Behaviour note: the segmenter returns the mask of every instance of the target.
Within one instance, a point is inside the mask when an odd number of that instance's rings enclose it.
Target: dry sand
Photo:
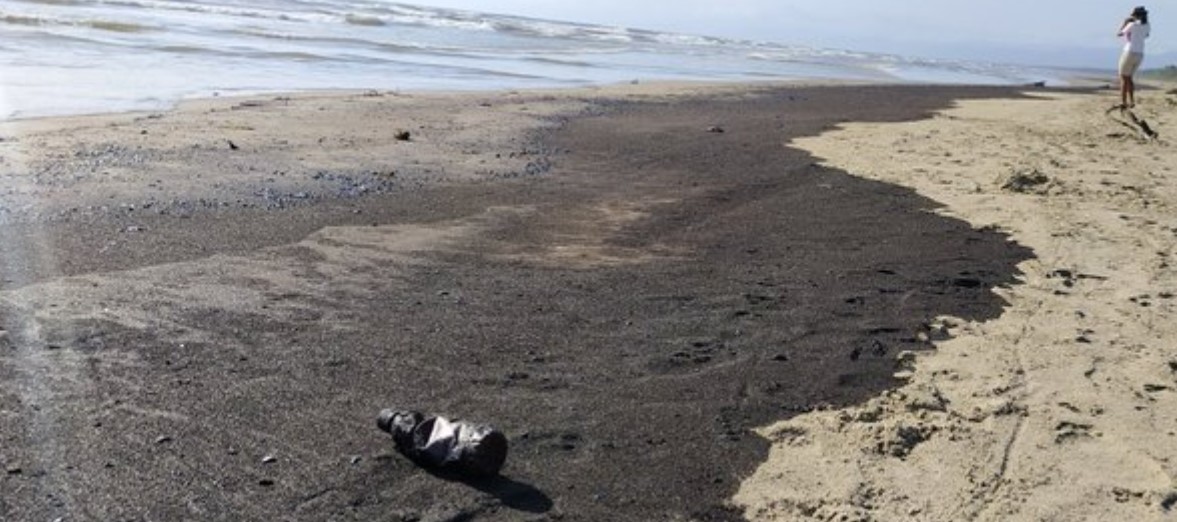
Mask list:
[[[790,144],[811,152],[825,164],[862,177],[910,187],[944,205],[938,212],[1009,233],[1013,240],[1034,250],[1035,257],[1020,264],[1020,283],[997,291],[1010,305],[998,319],[979,323],[944,316],[935,352],[901,357],[912,362],[901,372],[908,384],[857,407],[809,413],[759,430],[774,443],[769,460],[743,485],[736,499],[752,520],[927,521],[1168,520],[1177,504],[1177,259],[1177,151],[1170,145],[1177,98],[1172,91],[1146,91],[1136,113],[1161,133],[1161,141],[1148,141],[1104,112],[1116,102],[1111,95],[1034,94],[1031,99],[966,101],[927,120],[904,123],[850,123],[817,137],[797,140]]]

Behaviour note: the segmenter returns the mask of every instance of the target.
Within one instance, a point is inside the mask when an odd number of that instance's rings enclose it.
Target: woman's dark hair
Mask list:
[[[1148,25],[1148,12],[1146,8],[1142,6],[1138,6],[1133,10],[1132,15],[1135,18],[1143,25]]]

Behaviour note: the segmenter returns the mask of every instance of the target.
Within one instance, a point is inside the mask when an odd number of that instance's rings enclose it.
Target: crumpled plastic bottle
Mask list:
[[[504,434],[490,426],[437,416],[427,416],[417,411],[384,409],[377,418],[377,427],[391,435],[398,451],[421,466],[471,477],[487,477],[497,475],[505,462],[508,450],[508,441]]]

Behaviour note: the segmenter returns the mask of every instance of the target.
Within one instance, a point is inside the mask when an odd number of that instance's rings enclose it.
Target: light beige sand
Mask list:
[[[36,207],[43,216],[65,209],[84,210],[105,206],[161,206],[169,200],[213,199],[228,204],[254,200],[257,192],[295,193],[312,190],[314,172],[327,171],[372,180],[393,179],[405,183],[482,178],[524,169],[530,155],[519,137],[528,129],[553,124],[545,119],[578,108],[575,98],[546,99],[503,93],[474,96],[369,92],[365,93],[329,93],[208,99],[184,103],[176,110],[158,113],[136,113],[0,122],[0,156],[10,159],[0,165],[4,186],[0,194],[18,214],[24,207]],[[411,144],[389,138],[400,129],[409,133]]]
[[[824,135],[790,144],[812,152],[831,166],[865,177],[908,186],[944,204],[943,212],[979,227],[997,227],[1036,252],[1036,258],[1021,265],[1023,284],[1000,291],[1010,304],[1002,318],[980,325],[942,318],[948,337],[931,354],[900,356],[909,363],[907,386],[852,409],[811,413],[761,430],[773,443],[770,460],[745,482],[735,500],[753,520],[1028,520],[1168,520],[1177,506],[1177,281],[1177,151],[1162,139],[1174,130],[1177,95],[1146,92],[1136,113],[1161,133],[1162,141],[1148,142],[1104,113],[1115,102],[1110,95],[1035,95],[1034,99],[971,101],[924,121],[895,124],[850,124]],[[1038,173],[1050,179],[1042,184],[1003,188],[1013,175]]]

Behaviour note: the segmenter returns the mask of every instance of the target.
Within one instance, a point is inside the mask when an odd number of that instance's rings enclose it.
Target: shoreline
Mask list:
[[[111,118],[121,116],[144,116],[161,113],[182,112],[189,109],[204,110],[258,99],[330,99],[352,96],[413,96],[425,98],[453,98],[503,95],[550,95],[573,96],[577,94],[602,93],[606,96],[624,96],[645,93],[655,96],[671,95],[702,90],[742,90],[761,87],[776,88],[794,86],[853,85],[905,85],[902,81],[894,83],[847,79],[777,79],[757,81],[704,79],[694,80],[636,80],[562,86],[558,85],[504,88],[481,88],[459,89],[446,88],[424,89],[370,88],[351,89],[341,88],[276,89],[253,92],[184,96],[168,102],[167,106],[158,108],[101,110],[93,112],[23,116],[0,120],[0,125],[45,122],[52,124],[56,120],[67,121]]]
[[[111,118],[122,116],[140,116],[184,111],[187,107],[208,108],[244,101],[281,98],[298,99],[329,99],[347,96],[377,95],[384,96],[414,96],[428,98],[441,98],[500,95],[504,94],[573,96],[577,94],[611,97],[640,95],[663,96],[693,92],[774,88],[837,86],[867,86],[957,88],[1037,88],[1037,82],[1000,84],[941,82],[840,78],[810,78],[798,77],[759,80],[739,79],[727,80],[711,78],[691,79],[637,79],[622,81],[565,85],[457,89],[449,88],[419,89],[379,88],[356,89],[338,88],[276,89],[253,92],[237,92],[222,94],[184,96],[168,102],[166,106],[154,108],[101,110],[93,112],[23,116],[0,120],[0,127],[11,124],[18,125],[40,122],[70,121]],[[1116,71],[1109,70],[1104,77],[1093,73],[1072,75],[1061,78],[1062,85],[1047,84],[1045,88],[1053,90],[1080,90],[1110,88]],[[1166,83],[1162,79],[1151,83]]]
[[[16,518],[180,518],[203,515],[422,518],[645,520],[660,516],[740,520],[729,499],[770,453],[767,441],[749,430],[812,410],[861,404],[899,385],[891,374],[900,352],[931,348],[920,336],[940,314],[988,320],[1001,314],[1003,303],[989,289],[1010,283],[1028,252],[999,233],[931,212],[938,204],[901,186],[854,177],[784,144],[854,121],[897,122],[928,116],[962,99],[1020,97],[1016,88],[926,86],[684,87],[679,92],[638,85],[639,93],[486,93],[442,99],[413,95],[225,100],[184,112],[117,116],[73,130],[45,128],[0,144],[9,197],[48,211],[0,226],[9,249],[4,264],[0,406],[3,476],[0,515]],[[407,464],[372,426],[372,415],[390,405],[414,407],[497,424],[513,444],[503,481],[477,485],[442,480]],[[402,128],[412,134],[406,143],[391,137]]]

